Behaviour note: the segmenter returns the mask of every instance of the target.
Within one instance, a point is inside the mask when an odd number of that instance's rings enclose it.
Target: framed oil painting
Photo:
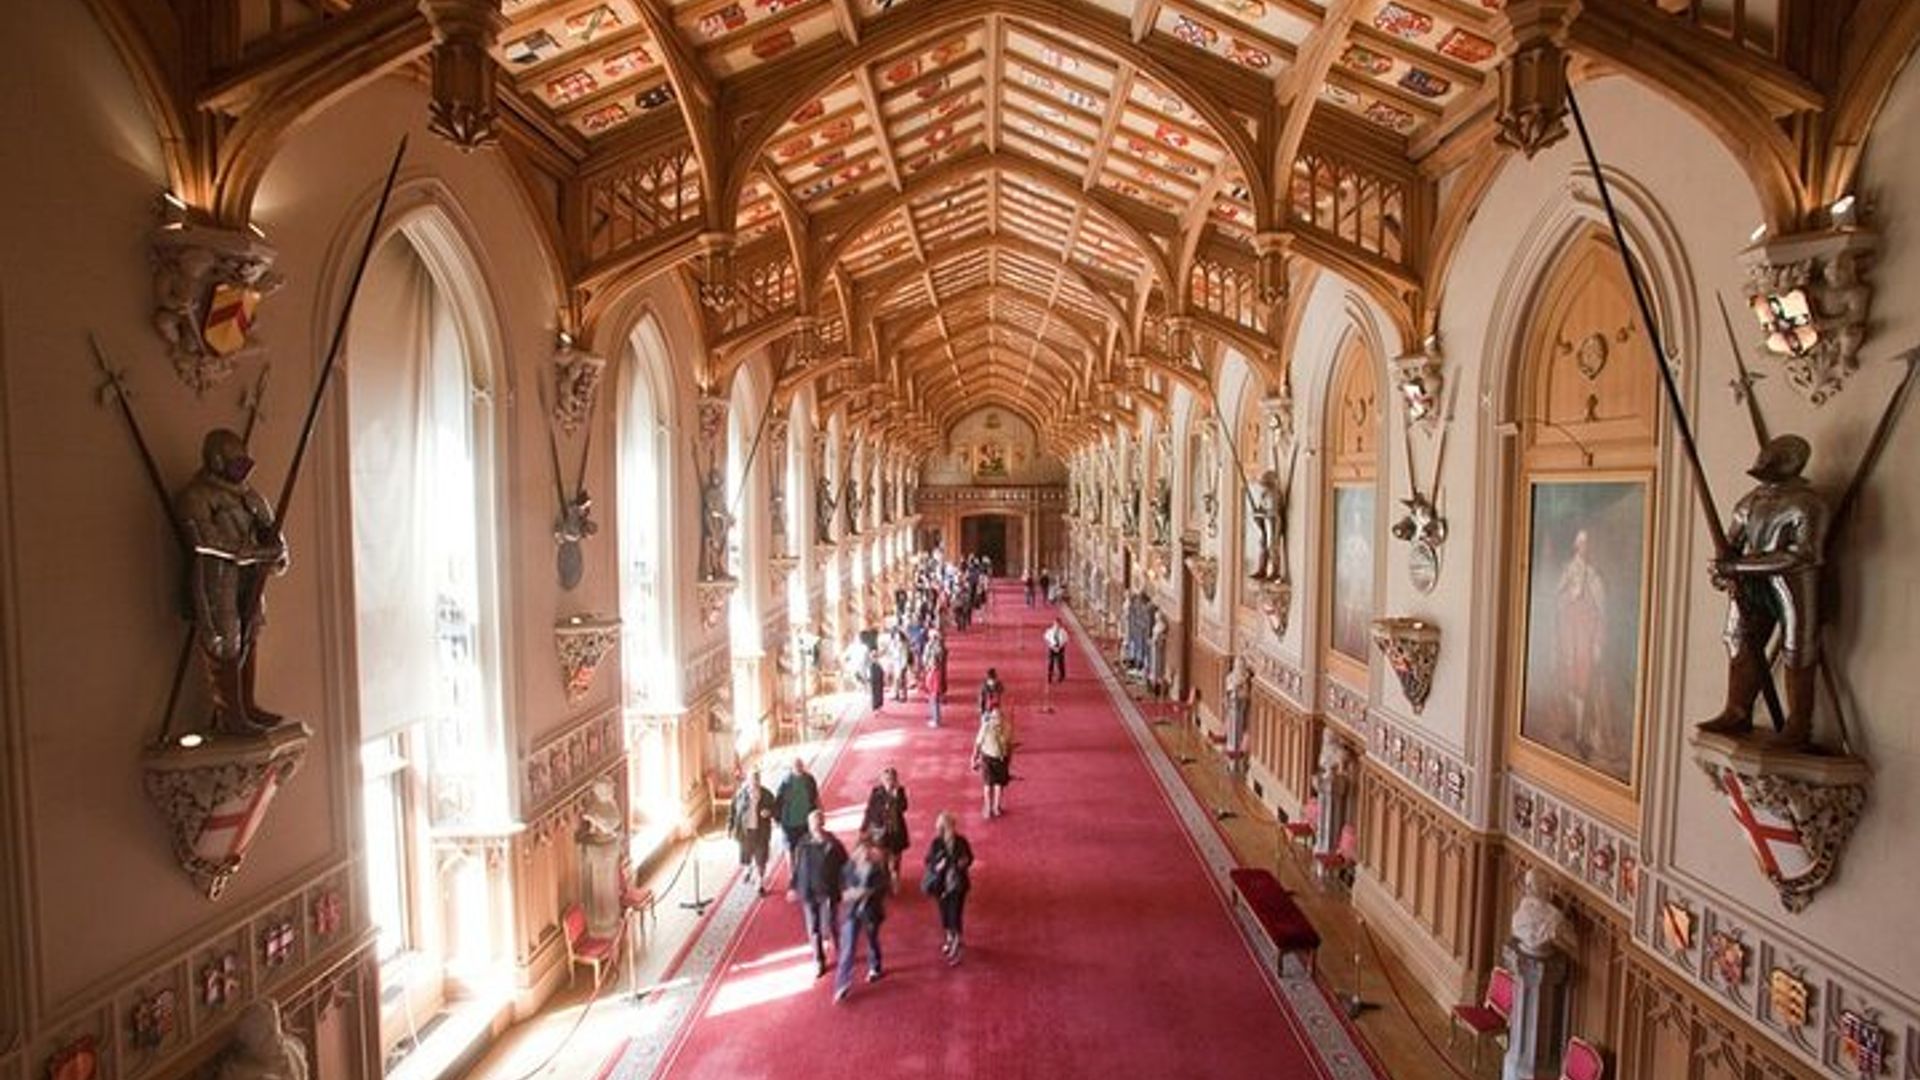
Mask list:
[[[1525,610],[1526,641],[1522,675],[1520,737],[1588,768],[1621,785],[1633,785],[1639,724],[1645,639],[1648,484],[1642,477],[1573,480],[1535,479],[1529,489]]]
[[[1333,588],[1330,623],[1330,644],[1334,651],[1362,665],[1367,664],[1371,623],[1374,616],[1374,552],[1375,492],[1371,483],[1363,485],[1340,484],[1333,487],[1333,534],[1332,538]]]

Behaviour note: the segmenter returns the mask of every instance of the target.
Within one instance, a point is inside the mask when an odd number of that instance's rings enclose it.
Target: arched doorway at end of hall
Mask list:
[[[1024,523],[1020,516],[1004,513],[981,513],[962,517],[960,521],[960,556],[984,555],[990,559],[996,576],[1017,577],[1026,571]]]

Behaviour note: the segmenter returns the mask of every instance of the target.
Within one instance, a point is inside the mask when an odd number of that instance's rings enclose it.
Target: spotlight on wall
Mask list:
[[[1833,202],[1829,208],[1830,219],[1834,228],[1850,228],[1856,225],[1857,198],[1852,194],[1847,194]]]
[[[160,194],[157,206],[158,214],[162,221],[162,229],[183,229],[190,215],[190,208],[186,202],[172,191],[164,191]]]
[[[1757,244],[1764,240],[1768,234],[1768,226],[1764,223],[1760,223],[1750,234],[1750,243]]]
[[[188,733],[180,736],[178,740],[178,745],[183,748],[188,749],[196,748],[202,745],[205,741],[203,736],[197,733]]]

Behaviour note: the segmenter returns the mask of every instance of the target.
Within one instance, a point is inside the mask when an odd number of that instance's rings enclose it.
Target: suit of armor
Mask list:
[[[1811,450],[1803,439],[1790,435],[1771,439],[1749,473],[1762,482],[1736,504],[1728,532],[1728,552],[1713,565],[1713,583],[1731,595],[1724,637],[1730,657],[1727,700],[1720,715],[1701,725],[1702,730],[1740,735],[1751,731],[1753,703],[1771,677],[1766,647],[1778,629],[1786,672],[1786,721],[1777,741],[1796,748],[1810,742],[1820,644],[1819,575],[1829,516],[1825,499],[1800,476]]]
[[[254,643],[264,622],[262,598],[265,574],[284,572],[288,564],[288,548],[266,500],[246,482],[254,465],[239,434],[221,428],[208,434],[203,443],[203,466],[177,496],[176,511],[182,532],[191,547],[189,590],[197,641],[209,674],[214,700],[213,730],[237,735],[276,725],[281,718],[260,708],[253,701]]]

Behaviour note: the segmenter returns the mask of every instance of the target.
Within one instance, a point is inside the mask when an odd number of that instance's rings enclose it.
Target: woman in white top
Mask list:
[[[1008,760],[1013,744],[1012,728],[1000,709],[994,708],[983,713],[973,748],[974,766],[981,774],[983,782],[983,813],[986,818],[1001,816],[1004,790],[1009,778]]]

